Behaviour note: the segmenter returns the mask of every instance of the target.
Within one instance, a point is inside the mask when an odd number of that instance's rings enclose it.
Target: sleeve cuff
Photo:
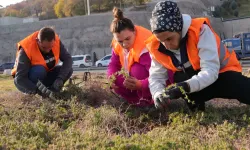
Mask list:
[[[150,88],[149,87],[148,80],[139,80],[141,84],[141,88],[142,90]]]
[[[161,92],[156,92],[153,96],[154,101],[161,93],[162,95],[162,92]]]
[[[197,92],[198,92],[200,88],[199,87],[199,83],[196,82],[199,82],[195,80],[191,78],[192,79],[190,79],[186,81],[189,85],[190,89],[190,93]]]

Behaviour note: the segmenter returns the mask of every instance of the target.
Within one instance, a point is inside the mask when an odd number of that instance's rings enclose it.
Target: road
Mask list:
[[[105,73],[107,71],[107,67],[89,67],[87,68],[73,68],[74,72],[74,74],[80,73],[88,71],[90,72],[101,73]]]
[[[89,67],[87,68],[73,68],[74,72],[74,74],[76,74],[88,71],[90,72],[97,73],[106,73],[107,69],[107,67]],[[246,60],[242,60],[240,61],[242,65],[243,71],[247,71],[250,70],[250,59]],[[0,73],[1,75],[1,71]]]
[[[73,68],[74,72],[75,73],[79,73],[83,72],[88,71],[92,72],[105,73],[107,69],[107,67],[89,67],[87,68]],[[246,59],[248,60],[242,60],[240,61],[242,66],[244,72],[245,71],[250,70],[250,59]]]

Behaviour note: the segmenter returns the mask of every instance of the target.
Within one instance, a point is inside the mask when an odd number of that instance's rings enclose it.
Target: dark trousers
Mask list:
[[[38,80],[42,81],[45,86],[50,87],[54,82],[57,78],[60,72],[61,66],[56,66],[55,68],[48,72],[46,70],[43,66],[34,66],[30,69],[29,74],[29,79],[35,84],[36,84]],[[68,75],[65,81],[63,82],[65,82],[69,79],[73,72],[72,70]]]
[[[249,98],[250,92],[250,78],[243,76],[240,72],[229,71],[224,73],[220,73],[218,79],[213,84],[202,90],[198,92],[192,93],[188,95],[189,99],[195,101],[195,106],[191,106],[190,104],[188,105],[192,108],[197,107],[201,110],[205,109],[205,102],[214,98],[215,98],[236,99],[242,103],[246,104],[250,104],[250,96]]]
[[[46,70],[43,66],[39,65],[35,66],[32,66],[29,71],[28,74],[28,80],[29,80],[33,83],[30,83],[29,81],[26,85],[27,80],[17,82],[16,79],[14,81],[15,85],[19,91],[20,91],[23,93],[34,93],[35,91],[34,86],[35,85],[37,84],[38,80],[42,81],[45,86],[50,88],[56,79],[57,79],[60,72],[61,68],[60,66],[57,66],[52,70],[48,72]],[[65,82],[70,78],[73,72],[73,70],[71,70],[68,74],[68,75],[64,81]],[[30,84],[34,84],[32,87],[28,85],[32,85]],[[21,80],[23,79],[18,79]]]

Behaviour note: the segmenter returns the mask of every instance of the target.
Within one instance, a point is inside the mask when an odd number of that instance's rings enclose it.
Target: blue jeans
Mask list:
[[[43,66],[38,65],[36,66],[31,67],[30,72],[29,70],[29,74],[28,76],[31,81],[35,84],[39,81],[38,80],[42,81],[45,86],[50,87],[54,82],[57,78],[59,74],[61,67],[62,66],[57,66],[52,70],[48,72],[46,70]],[[66,82],[71,76],[73,72],[73,69],[68,75],[65,81],[63,82]]]

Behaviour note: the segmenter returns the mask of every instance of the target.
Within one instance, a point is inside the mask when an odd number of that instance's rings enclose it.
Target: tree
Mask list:
[[[65,0],[57,0],[59,1],[55,4],[54,8],[56,16],[59,18],[65,17],[63,10],[64,6],[64,4]]]
[[[41,0],[36,0],[31,4],[33,5],[33,9],[35,13],[36,17],[39,17],[40,13],[42,13],[42,5],[43,1]]]
[[[230,5],[230,8],[233,10],[235,10],[237,7],[238,6],[236,2],[234,1],[232,1]]]
[[[43,2],[42,5],[42,13],[39,17],[40,20],[50,19],[57,18],[56,13],[55,15],[54,7],[57,2],[57,0],[47,0]]]
[[[64,3],[63,12],[65,16],[66,17],[70,17],[74,15],[72,13],[74,2],[73,0],[65,0]]]
[[[19,11],[15,9],[11,8],[9,10],[8,8],[5,12],[4,16],[18,17],[19,15]]]
[[[238,17],[239,13],[238,10],[235,10],[234,12],[234,16],[237,17]]]
[[[74,0],[74,2],[72,6],[72,12],[73,16],[80,15],[85,15],[86,13],[86,6],[87,8],[86,4],[86,0]]]
[[[213,11],[213,16],[216,17],[221,17],[222,13],[221,15],[221,7],[220,6],[216,6],[215,9],[214,13]]]
[[[226,9],[228,9],[230,5],[230,1],[224,1],[222,5],[220,6]]]

